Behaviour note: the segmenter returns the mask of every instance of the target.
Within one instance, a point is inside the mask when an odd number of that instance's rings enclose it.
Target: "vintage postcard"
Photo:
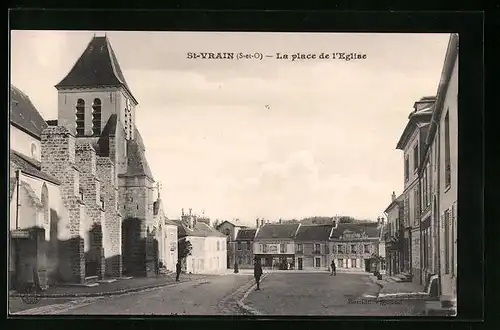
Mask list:
[[[184,315],[405,316],[456,315],[457,291],[458,34],[190,32],[12,30],[11,36],[10,133],[10,164],[9,307],[11,315]]]

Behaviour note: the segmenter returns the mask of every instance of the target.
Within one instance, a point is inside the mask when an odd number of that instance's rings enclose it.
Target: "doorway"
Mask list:
[[[370,272],[371,268],[371,261],[372,260],[368,259],[363,260],[365,261],[365,270],[366,272]]]
[[[302,258],[298,258],[298,269],[301,270],[303,269],[303,260]]]
[[[315,260],[315,266],[316,268],[320,268],[321,266],[321,259],[320,257],[316,257]]]

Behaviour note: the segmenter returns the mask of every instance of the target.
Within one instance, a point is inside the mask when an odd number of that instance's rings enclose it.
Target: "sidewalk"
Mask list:
[[[97,286],[88,287],[82,286],[67,286],[61,285],[50,287],[45,291],[36,294],[37,297],[44,298],[82,297],[90,297],[114,295],[138,291],[158,287],[160,287],[175,283],[175,275],[170,275],[150,277],[128,278],[120,278],[113,282],[109,283],[101,283]],[[180,282],[185,282],[204,278],[207,275],[191,274],[181,274],[180,278]],[[14,292],[10,292],[9,297],[22,297],[27,295]]]
[[[320,273],[329,274],[330,272],[326,269],[310,269],[296,270],[298,269],[290,270],[279,270],[263,269],[263,273],[284,273],[282,274],[291,273]],[[371,274],[363,271],[355,270],[343,269],[341,269],[336,271],[337,273],[356,274],[368,275]],[[239,274],[253,274],[253,269],[239,269]],[[232,269],[227,270],[231,273],[234,273]]]

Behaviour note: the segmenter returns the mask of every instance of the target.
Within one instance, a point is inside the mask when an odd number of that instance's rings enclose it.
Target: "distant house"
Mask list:
[[[337,224],[332,224],[328,225],[301,225],[299,228],[295,238],[295,251],[297,262],[297,267],[299,270],[304,269],[324,269],[328,268],[330,264],[329,255],[329,240],[336,225]]]
[[[335,261],[337,269],[356,269],[368,271],[372,271],[372,257],[378,254],[379,250],[380,235],[381,227],[379,223],[374,222],[360,224],[354,223],[341,223],[333,230],[330,241],[331,260]]]
[[[229,261],[228,267],[234,267],[234,260],[238,263],[239,268],[249,268],[253,267],[253,261],[254,257],[253,250],[253,244],[255,236],[257,229],[240,229],[235,240],[233,251],[233,256],[228,252],[228,263]]]
[[[221,273],[227,270],[227,259],[226,236],[216,230],[205,222],[198,222],[196,216],[190,214],[188,215],[183,215],[180,220],[172,220],[177,225],[179,242],[184,239],[190,242],[192,246],[191,254],[183,261],[184,265],[185,271],[189,273]]]
[[[253,250],[255,257],[259,259],[263,267],[272,268],[279,268],[283,265],[290,264],[295,265],[295,244],[294,239],[301,224],[261,224],[262,226],[258,228],[254,239]]]
[[[403,241],[404,235],[403,219],[404,215],[404,210],[403,195],[396,197],[395,192],[393,192],[391,202],[385,211],[387,221],[384,232],[385,232],[384,236],[386,255],[386,266],[388,274],[392,276],[398,274],[403,271],[404,249]]]
[[[158,193],[158,199],[153,204],[153,217],[154,221],[152,230],[157,241],[158,245],[158,256],[159,266],[169,271],[175,272],[178,257],[177,246],[178,232],[176,223],[167,219],[163,210],[162,201]]]
[[[227,237],[227,268],[233,268],[234,266],[236,249],[235,244],[236,246],[236,239],[238,234],[240,230],[248,228],[248,226],[241,225],[238,220],[232,222],[228,221],[224,221],[217,225],[216,229],[221,233]]]

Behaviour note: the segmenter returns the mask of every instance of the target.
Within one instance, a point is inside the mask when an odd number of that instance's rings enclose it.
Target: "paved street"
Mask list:
[[[263,314],[272,315],[355,315],[382,316],[416,315],[425,308],[423,301],[398,300],[379,302],[372,299],[362,298],[363,294],[375,295],[379,289],[366,275],[341,273],[333,277],[326,273],[308,273],[302,274],[298,273],[282,274],[273,273],[268,275],[261,285],[261,291],[252,291],[243,303],[248,306],[259,311]]]
[[[155,315],[185,314],[190,315],[231,315],[244,313],[236,304],[236,299],[241,299],[246,290],[253,284],[252,275],[225,275],[223,276],[207,276],[205,279],[182,283],[167,287],[148,290],[143,292],[133,293],[117,296],[89,299],[91,300],[80,300],[85,303],[67,310],[56,307],[51,311],[45,309],[42,314],[62,314],[71,315],[100,314]]]
[[[417,315],[424,307],[424,303],[420,301],[401,300],[378,302],[369,298],[363,298],[363,294],[376,295],[380,288],[371,281],[367,275],[359,274],[338,274],[334,278],[327,273],[269,273],[263,280],[260,291],[252,290],[243,302],[248,307],[266,315],[353,315],[386,316]],[[42,307],[34,306],[35,310],[22,312],[22,314],[39,314],[94,315],[99,314],[120,315],[240,315],[248,313],[236,304],[254,284],[253,276],[249,274],[230,274],[222,276],[208,276],[202,279],[139,292],[107,297],[77,299],[70,303]]]

